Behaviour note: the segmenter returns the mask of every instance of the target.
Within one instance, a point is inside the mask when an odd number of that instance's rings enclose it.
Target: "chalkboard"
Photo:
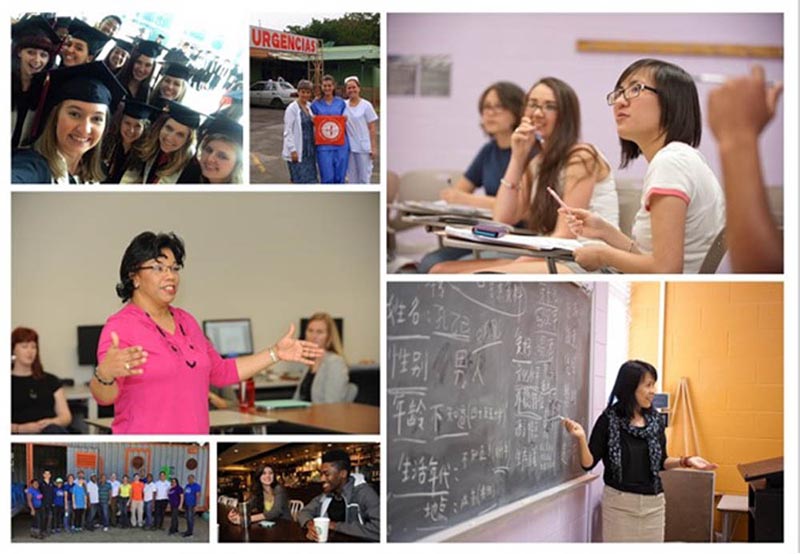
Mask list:
[[[587,424],[592,306],[590,291],[572,283],[440,282],[432,283],[389,283],[387,314],[388,399],[388,540],[413,542],[582,475],[575,441],[561,428],[559,415]]]

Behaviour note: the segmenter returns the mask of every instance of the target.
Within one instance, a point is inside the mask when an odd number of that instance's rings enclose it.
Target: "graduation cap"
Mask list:
[[[71,17],[57,17],[55,22],[54,29],[69,28],[72,22],[73,18]]]
[[[40,16],[34,16],[16,23],[11,26],[12,38],[15,45],[20,48],[35,48],[53,52],[59,44],[61,40],[44,18]]]
[[[136,45],[136,49],[138,53],[146,56],[152,58],[157,58],[165,48],[155,41],[147,40],[140,40]]]
[[[41,112],[37,114],[36,131],[40,131],[40,123],[46,121],[49,113],[57,105],[66,100],[75,100],[105,105],[109,107],[109,111],[113,112],[120,101],[124,97],[126,90],[119,82],[103,62],[93,62],[86,64],[49,71],[43,93],[45,97]]]
[[[125,51],[129,54],[131,53],[134,47],[134,43],[118,38],[113,39],[115,46]]]
[[[219,134],[224,135],[234,142],[241,146],[243,145],[243,130],[242,125],[223,115],[216,115],[208,118],[201,128],[201,134],[205,136],[215,134]]]
[[[146,103],[131,99],[125,101],[123,110],[123,114],[140,120],[153,118],[160,112],[157,108]]]
[[[70,36],[83,41],[87,43],[90,56],[96,56],[110,39],[106,34],[78,19],[74,19],[70,24],[68,30]]]
[[[193,129],[197,129],[200,125],[200,121],[202,114],[191,109],[184,105],[174,101],[168,101],[163,111],[171,118],[181,124]]]
[[[188,66],[178,63],[169,63],[166,67],[163,73],[164,76],[169,76],[185,80],[189,79],[193,71]]]

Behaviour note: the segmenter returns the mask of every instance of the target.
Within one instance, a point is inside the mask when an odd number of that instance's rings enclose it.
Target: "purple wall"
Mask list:
[[[748,45],[783,45],[783,14],[387,14],[388,55],[427,55],[450,54],[452,63],[451,97],[443,98],[389,96],[387,104],[388,168],[399,173],[414,169],[465,169],[486,138],[479,129],[477,101],[484,88],[497,80],[512,80],[526,90],[539,76],[554,75],[573,85],[581,101],[584,140],[596,144],[615,166],[619,161],[619,147],[611,112],[604,99],[623,69],[640,56],[629,54],[588,54],[575,51],[576,39],[593,39],[718,43]],[[761,142],[766,183],[783,185],[783,98],[775,119],[766,130]],[[737,58],[667,57],[690,73],[717,73],[735,75],[747,72],[754,60]],[[701,148],[716,173],[720,175],[716,144],[709,129],[704,127]],[[783,80],[783,60],[762,60],[768,79]],[[640,160],[622,172],[617,177],[641,180],[646,164]],[[710,84],[698,86],[704,113]]]

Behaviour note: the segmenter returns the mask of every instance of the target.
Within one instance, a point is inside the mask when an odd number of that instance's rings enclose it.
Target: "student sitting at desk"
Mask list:
[[[624,363],[619,370],[606,410],[599,416],[587,444],[585,431],[579,422],[564,418],[564,427],[578,442],[582,469],[589,471],[602,461],[604,466],[603,480],[605,485],[601,499],[603,542],[663,542],[665,527],[665,501],[659,472],[680,467],[712,471],[718,466],[698,456],[668,457],[665,431],[661,417],[652,405],[658,376],[654,367],[646,362],[632,360]]]
[[[291,519],[287,493],[284,487],[278,483],[272,466],[265,465],[260,467],[253,475],[253,483],[250,494],[246,500],[248,513],[251,514],[250,523],[254,524],[263,521],[275,521],[279,519]],[[240,513],[235,509],[228,511],[228,520],[236,525],[241,525],[242,521]]]
[[[324,350],[324,354],[307,367],[294,394],[293,398],[314,403],[337,403],[346,401],[349,381],[349,372],[347,364],[343,356],[343,350],[338,330],[331,316],[323,312],[319,312],[312,315],[306,328],[305,339]]]
[[[603,239],[607,244],[589,245],[574,251],[575,261],[588,271],[611,267],[626,273],[697,273],[709,249],[724,226],[725,214],[723,193],[719,183],[704,158],[696,148],[700,144],[702,124],[698,93],[692,77],[680,67],[660,60],[644,59],[635,62],[623,71],[607,100],[612,107],[622,147],[622,168],[641,155],[647,159],[649,166],[645,175],[640,208],[635,217],[631,238],[585,209],[560,210],[569,220],[572,232],[583,237]]]
[[[12,368],[12,420],[11,429],[12,433],[31,434],[66,434],[72,418],[61,381],[57,376],[44,372],[39,354],[38,334],[32,329],[18,326],[11,334]]]
[[[208,394],[210,385],[224,386],[247,380],[280,360],[312,364],[323,351],[314,344],[292,338],[294,327],[272,347],[252,355],[223,360],[206,338],[197,322],[188,312],[172,306],[178,291],[185,253],[184,242],[174,234],[144,232],[134,238],[124,253],[120,266],[117,294],[127,304],[107,320],[100,337],[98,348],[98,364],[90,385],[92,393],[100,405],[115,404],[114,433],[133,434],[207,434],[209,430]]]
[[[612,171],[607,161],[594,145],[579,142],[580,128],[580,105],[575,91],[565,82],[553,77],[545,77],[536,82],[528,93],[525,116],[511,137],[511,158],[497,194],[493,210],[493,220],[512,225],[524,219],[529,229],[539,234],[562,238],[576,238],[568,226],[566,217],[558,213],[558,203],[548,191],[548,187],[555,191],[567,205],[595,210],[612,225],[617,226],[619,206]],[[432,273],[459,273],[488,270],[495,272],[547,272],[544,262],[525,257],[512,262],[505,260],[483,260],[447,262],[434,266]],[[538,143],[541,153],[529,161],[530,153]]]
[[[525,92],[515,84],[507,81],[500,81],[491,85],[482,93],[478,104],[481,128],[491,139],[481,148],[460,180],[452,186],[441,191],[441,199],[453,204],[469,205],[481,208],[493,208],[501,179],[505,173],[511,156],[511,134],[520,124],[525,102]],[[470,250],[461,248],[445,247],[428,254],[421,260],[417,271],[421,273],[428,273],[433,266],[441,262],[460,259],[471,254]],[[477,195],[473,194],[477,188],[483,188],[485,195]]]

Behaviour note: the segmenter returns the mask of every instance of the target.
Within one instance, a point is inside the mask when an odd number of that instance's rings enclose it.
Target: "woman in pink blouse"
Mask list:
[[[246,380],[280,360],[311,364],[324,352],[313,343],[294,339],[294,326],[273,346],[252,355],[224,360],[214,349],[191,314],[171,305],[177,295],[185,253],[183,241],[174,234],[144,232],[134,238],[124,253],[120,268],[120,282],[115,289],[126,305],[106,321],[98,346],[98,364],[90,385],[94,397],[100,405],[115,404],[115,416],[111,429],[116,434],[207,434],[209,430],[208,392],[210,386],[222,387]]]

